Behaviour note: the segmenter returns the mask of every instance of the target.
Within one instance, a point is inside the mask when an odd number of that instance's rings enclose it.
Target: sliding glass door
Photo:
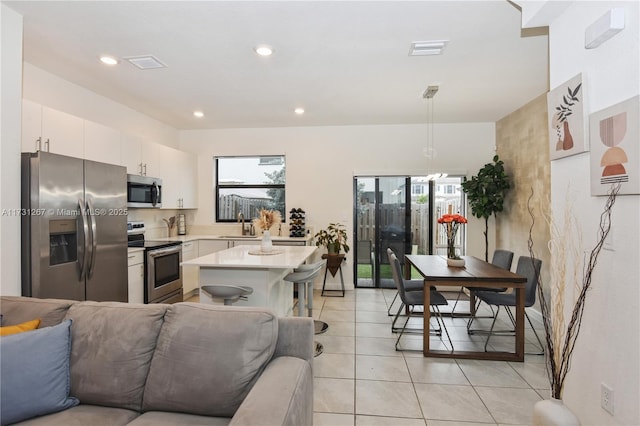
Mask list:
[[[448,211],[464,214],[464,199],[460,184],[462,177],[447,177],[434,180],[420,176],[392,176],[390,177],[354,177],[354,257],[356,264],[354,271],[354,281],[357,287],[384,288],[395,288],[387,255],[387,248],[391,248],[403,264],[405,254],[446,254],[446,238],[437,224],[437,218]],[[457,243],[461,254],[465,253],[465,230],[462,226]]]
[[[357,264],[355,271],[355,281],[357,287],[383,287],[394,288],[386,250],[390,247],[403,262],[405,252],[410,254],[412,242],[409,211],[407,207],[410,203],[410,179],[406,177],[361,177],[354,180],[355,203],[355,210],[354,214],[356,250],[355,257]]]

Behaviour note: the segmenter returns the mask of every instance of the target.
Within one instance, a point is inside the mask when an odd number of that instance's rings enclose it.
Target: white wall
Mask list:
[[[564,401],[579,417],[583,424],[603,425],[607,424],[640,425],[640,314],[640,279],[640,195],[618,196],[614,208],[610,241],[614,251],[602,251],[593,278],[592,288],[587,297],[582,327],[575,349],[572,365],[566,379]],[[580,72],[583,76],[586,115],[590,114],[639,94],[640,90],[639,2],[573,2],[569,8],[550,24],[550,87],[554,88]],[[568,158],[553,161],[551,170],[552,205],[555,215],[561,215],[566,197],[566,188],[570,185],[581,228],[584,248],[590,250],[595,244],[599,215],[603,208],[605,197],[590,197],[589,178],[589,152]],[[613,6],[623,7],[626,12],[626,29],[596,49],[588,50],[584,48],[584,30]],[[605,383],[614,390],[615,415],[611,416],[600,407],[601,383]]]
[[[199,208],[194,220],[196,225],[209,225],[215,222],[213,157],[228,155],[253,155],[286,154],[287,184],[286,205],[288,210],[295,207],[306,210],[306,225],[316,230],[326,227],[330,222],[339,221],[347,225],[349,234],[352,235],[353,210],[353,176],[358,175],[428,174],[430,165],[422,152],[426,144],[426,125],[382,125],[378,126],[342,126],[181,131],[180,149],[199,154]],[[471,124],[443,124],[434,126],[435,147],[438,153],[433,166],[445,173],[475,174],[479,168],[492,159],[495,142],[495,127],[493,123],[475,123]],[[469,254],[484,256],[483,231],[469,232]],[[353,262],[349,260],[344,268],[345,282],[353,288],[352,269]],[[483,224],[472,220],[469,226],[471,230],[483,228]]]
[[[179,139],[178,130],[139,112],[70,82],[26,62],[24,62],[23,97],[52,108],[61,111],[114,128],[126,134],[138,136],[148,141],[162,144],[177,148]]]
[[[19,107],[21,100],[22,28],[22,17],[4,5],[0,5],[0,91],[1,95],[0,116],[0,193],[1,209],[10,211],[20,208],[20,158],[21,111]],[[2,215],[0,225],[0,294],[20,294],[20,215],[10,214],[5,211]]]

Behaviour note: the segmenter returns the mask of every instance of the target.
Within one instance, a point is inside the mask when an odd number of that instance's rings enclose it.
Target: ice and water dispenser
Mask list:
[[[77,220],[75,219],[57,219],[49,221],[49,231],[50,265],[55,265],[77,261],[77,241],[78,237],[77,228]]]

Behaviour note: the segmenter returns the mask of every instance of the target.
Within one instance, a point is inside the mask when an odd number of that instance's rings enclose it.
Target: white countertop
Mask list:
[[[187,235],[180,235],[167,238],[156,238],[159,239],[166,239],[174,241],[178,241],[187,242],[199,240],[232,240],[236,241],[240,240],[255,241],[259,241],[262,237],[258,235],[250,237],[237,235],[221,235],[199,234],[189,234]],[[309,235],[302,237],[275,236],[271,236],[272,241],[306,242],[310,240],[313,236]],[[149,240],[153,240],[155,238],[148,238]]]
[[[193,265],[205,268],[227,268],[250,269],[291,269],[296,268],[305,262],[318,248],[314,246],[274,246],[273,249],[277,254],[263,255],[257,255],[249,254],[249,252],[259,251],[261,247],[253,245],[240,245],[235,247],[224,250],[183,262],[182,265]]]

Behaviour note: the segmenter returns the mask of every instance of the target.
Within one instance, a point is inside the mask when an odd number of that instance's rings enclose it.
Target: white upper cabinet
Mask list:
[[[42,106],[34,102],[23,99],[22,106],[22,146],[21,148],[22,152],[34,152],[43,149],[41,137],[42,135]]]
[[[121,152],[122,147],[121,144],[122,134],[118,131],[112,128],[90,121],[85,121],[84,140],[84,158],[89,160],[98,161],[111,164],[121,164]]]
[[[163,148],[161,162],[162,166],[163,190],[164,192],[162,202],[163,208],[173,209],[178,208],[197,208],[197,156],[193,154],[185,152],[168,147]]]
[[[23,100],[22,111],[22,152],[33,152],[40,150],[80,158],[84,157],[84,120],[80,118],[27,100]]]
[[[128,174],[138,175],[142,175],[143,169],[142,167],[141,152],[142,139],[136,136],[124,134],[121,139],[121,160],[119,164],[126,167]]]
[[[123,135],[121,146],[121,160],[120,164],[126,167],[129,174],[139,175],[163,178],[162,167],[160,163],[161,154],[166,146],[148,142],[137,136],[127,135]]]

